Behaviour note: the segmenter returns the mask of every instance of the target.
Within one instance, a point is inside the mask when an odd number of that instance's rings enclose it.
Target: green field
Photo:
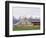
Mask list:
[[[13,27],[13,31],[17,31],[24,30],[39,30],[40,29],[40,25],[31,25],[27,24],[29,25],[25,24],[27,25],[17,25]]]

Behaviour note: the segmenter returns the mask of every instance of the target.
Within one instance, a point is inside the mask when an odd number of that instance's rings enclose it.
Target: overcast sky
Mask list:
[[[13,16],[17,18],[20,16],[28,16],[26,17],[33,16],[37,16],[35,17],[39,16],[40,18],[40,8],[36,7],[13,7],[12,12],[13,12]]]

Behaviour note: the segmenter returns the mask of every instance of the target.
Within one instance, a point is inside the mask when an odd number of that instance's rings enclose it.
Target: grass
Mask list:
[[[24,24],[26,25],[17,25],[13,27],[13,31],[17,31],[24,30],[39,30],[40,29],[40,25],[28,25]]]

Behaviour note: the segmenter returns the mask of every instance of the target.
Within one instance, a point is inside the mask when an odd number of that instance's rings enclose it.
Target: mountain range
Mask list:
[[[36,19],[34,19],[30,17],[31,18],[26,19],[30,22],[40,22],[40,19],[34,18]],[[15,24],[21,20],[22,19],[18,19],[13,17],[13,24]]]

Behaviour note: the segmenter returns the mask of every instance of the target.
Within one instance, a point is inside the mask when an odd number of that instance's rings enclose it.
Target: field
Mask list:
[[[34,24],[30,25],[28,24],[29,25],[26,24],[24,25],[16,25],[13,27],[13,31],[17,31],[26,30],[39,30],[40,29],[40,25],[32,25]]]

